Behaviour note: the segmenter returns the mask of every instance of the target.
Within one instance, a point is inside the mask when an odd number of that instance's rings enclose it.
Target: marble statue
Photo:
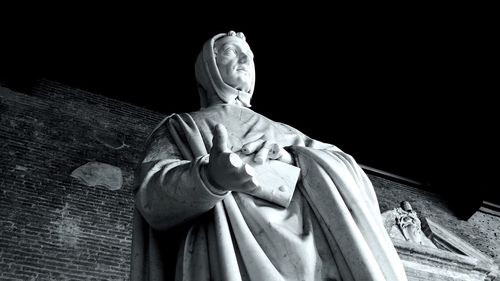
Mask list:
[[[131,280],[322,280],[407,280],[402,264],[383,225],[377,199],[371,182],[352,157],[335,146],[315,140],[288,125],[272,121],[250,109],[255,82],[255,69],[252,52],[243,33],[232,31],[226,34],[218,34],[205,43],[195,63],[195,69],[202,109],[195,112],[170,115],[159,124],[148,139],[144,155],[136,174],[137,185],[135,190],[136,210],[134,221]]]

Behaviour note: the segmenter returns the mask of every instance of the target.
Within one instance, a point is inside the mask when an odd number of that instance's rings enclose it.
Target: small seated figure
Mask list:
[[[408,242],[435,248],[437,247],[432,243],[430,239],[425,236],[421,228],[421,222],[416,213],[412,208],[411,204],[407,201],[401,201],[400,207],[387,211],[382,214],[384,221],[384,225],[390,237],[403,240]]]
[[[420,220],[417,215],[413,210],[409,202],[407,201],[401,202],[401,206],[398,210],[400,214],[396,219],[396,223],[400,230],[406,240],[421,244],[422,242],[422,236],[423,234],[421,230],[421,224]]]
[[[243,34],[232,31],[226,34],[218,34],[206,42],[195,63],[195,71],[199,89],[201,109],[195,112],[170,115],[161,122],[148,138],[144,155],[136,174],[137,185],[135,189],[136,210],[134,221],[131,280],[183,280],[188,281],[211,280],[270,280],[274,281],[285,280],[406,280],[404,269],[396,251],[383,225],[375,192],[369,179],[353,158],[335,146],[318,141],[285,124],[273,121],[250,109],[255,82],[255,71],[252,52]]]

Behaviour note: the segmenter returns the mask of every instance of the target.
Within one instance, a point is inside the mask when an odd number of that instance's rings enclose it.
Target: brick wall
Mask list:
[[[133,201],[131,190],[134,167],[139,157],[143,141],[149,132],[163,116],[141,108],[48,81],[40,81],[29,94],[17,93],[1,87],[0,104],[0,176],[0,280],[91,280],[124,280],[128,279]],[[101,186],[88,186],[70,176],[73,170],[90,161],[106,163],[120,168],[123,174],[123,185],[121,189],[113,191]]]
[[[49,81],[40,81],[29,94],[19,93],[0,87],[0,229],[0,280],[128,280],[133,200],[131,192],[134,167],[140,155],[144,139],[150,131],[165,115]],[[500,225],[497,218],[482,216],[465,221],[459,221],[448,208],[446,203],[436,195],[375,176],[370,176],[378,194],[382,211],[397,207],[400,201],[408,199],[419,214],[430,218],[448,228],[491,256],[498,258],[500,244],[496,235],[500,235]],[[93,161],[106,163],[120,168],[123,174],[123,187],[115,191],[99,186],[88,186],[70,175],[76,168]]]

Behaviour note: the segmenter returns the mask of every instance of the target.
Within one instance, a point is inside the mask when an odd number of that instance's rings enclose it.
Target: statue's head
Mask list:
[[[249,46],[243,33],[231,31],[226,34],[218,34],[206,42],[198,57],[195,65],[196,77],[198,82],[201,101],[201,106],[205,107],[213,104],[220,103],[238,104],[243,106],[250,107],[250,100],[253,93],[255,82],[255,69],[253,59],[253,54]]]
[[[253,54],[242,32],[236,33],[233,31],[226,36],[222,37],[215,42],[214,48],[214,52],[216,59],[216,63],[220,74],[223,81],[230,86],[239,90],[249,93],[253,86],[255,75],[255,69],[253,61]]]
[[[400,204],[400,205],[403,210],[408,212],[413,211],[411,204],[407,201],[402,201]]]

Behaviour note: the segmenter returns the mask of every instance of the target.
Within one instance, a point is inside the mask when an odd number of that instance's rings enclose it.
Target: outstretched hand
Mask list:
[[[254,190],[259,186],[255,178],[255,170],[249,165],[244,163],[238,155],[234,153],[229,149],[227,144],[228,140],[228,134],[226,128],[222,124],[218,124],[215,128],[212,147],[210,151],[209,162],[206,168],[206,174],[211,185],[222,191],[227,191],[250,192]]]

